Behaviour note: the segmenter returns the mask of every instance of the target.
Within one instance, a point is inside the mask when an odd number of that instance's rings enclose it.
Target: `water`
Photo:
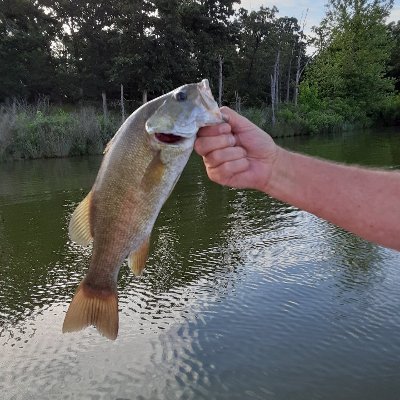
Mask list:
[[[223,188],[208,181],[199,157],[193,155],[173,194],[164,207],[153,231],[151,253],[145,275],[140,279],[133,277],[125,264],[119,277],[120,333],[115,343],[103,338],[92,328],[73,334],[61,334],[61,327],[68,304],[88,265],[90,251],[69,242],[66,227],[72,211],[90,188],[100,163],[100,157],[6,163],[0,165],[0,389],[2,399],[302,399],[399,399],[400,392],[400,253],[371,244],[311,215],[256,192]],[[400,131],[387,131],[286,139],[280,143],[288,148],[336,160],[389,168],[400,167]]]

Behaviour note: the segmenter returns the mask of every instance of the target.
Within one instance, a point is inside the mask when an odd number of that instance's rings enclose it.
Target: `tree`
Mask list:
[[[340,102],[346,117],[356,119],[365,118],[373,114],[389,93],[393,92],[393,82],[386,77],[387,64],[390,56],[391,46],[385,19],[389,12],[393,1],[376,0],[372,1],[364,0],[330,0],[327,15],[321,25],[320,30],[328,34],[328,40],[321,44],[321,51],[307,72],[306,79],[303,83],[303,87],[310,87],[317,93],[319,97],[329,103]]]
[[[275,7],[271,8],[262,7],[257,11],[250,12],[240,8],[236,23],[238,27],[237,64],[232,78],[228,85],[232,94],[237,91],[247,106],[260,106],[274,102],[275,106],[284,101],[289,102],[293,98],[296,63],[296,57],[303,61],[305,57],[305,49],[297,19],[287,17],[277,18],[278,9]],[[279,53],[279,63],[276,62]],[[271,84],[275,87],[271,89]]]
[[[219,79],[220,61],[222,58],[224,67],[224,80],[230,75],[234,66],[236,53],[235,48],[237,37],[237,24],[231,19],[234,15],[234,11],[233,7],[237,0],[221,0],[217,1],[203,0],[198,1],[194,0],[181,1],[180,12],[182,24],[182,28],[187,32],[187,38],[191,44],[191,55],[196,64],[196,75],[192,78],[198,80],[204,78],[208,78],[212,87],[217,91]]]
[[[389,63],[390,68],[388,76],[391,77],[395,80],[395,87],[398,92],[400,89],[400,21],[397,21],[397,23],[392,22],[389,26],[390,34],[391,39],[390,40],[393,45]]]
[[[63,67],[64,78],[73,80],[74,92],[79,92],[87,97],[99,98],[102,92],[111,88],[109,74],[111,63],[116,54],[116,49],[115,45],[116,35],[114,24],[119,14],[117,3],[104,0],[79,0],[72,2],[68,0],[37,0],[41,6],[50,11],[52,16],[65,27],[57,42],[62,50],[58,54],[60,67]],[[119,88],[115,84],[115,91]]]
[[[275,16],[278,11],[275,6],[272,9],[261,7],[259,11],[255,11],[249,12],[244,9],[239,9],[238,24],[240,28],[238,46],[238,53],[239,59],[234,78],[236,89],[247,105],[259,105],[265,102],[270,91],[270,76],[273,69],[278,48],[275,41],[276,35],[276,20]]]
[[[147,92],[159,86],[155,76],[156,67],[154,61],[154,35],[153,37],[156,7],[153,1],[143,0],[137,1],[119,0],[117,6],[120,13],[115,22],[115,26],[118,36],[115,46],[119,49],[112,62],[111,67],[111,80],[117,83],[122,83],[129,97],[136,98],[140,92],[143,97],[147,96]]]
[[[55,62],[52,56],[52,40],[60,28],[60,24],[38,7],[36,2],[29,0],[3,0],[0,4],[0,60],[0,74],[2,78],[2,83],[0,87],[0,101],[11,96],[32,98],[41,94],[54,94],[56,90],[55,80],[56,70]]]

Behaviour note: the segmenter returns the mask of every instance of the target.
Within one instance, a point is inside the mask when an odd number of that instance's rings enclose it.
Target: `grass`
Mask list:
[[[287,105],[281,105],[277,113],[277,120],[274,126],[272,123],[272,111],[270,107],[258,108],[249,108],[243,109],[242,114],[243,115],[255,124],[275,138],[280,137],[292,136],[304,134],[308,134],[307,130],[305,129],[303,121],[300,119],[294,113],[287,117]]]
[[[276,113],[277,116],[275,125],[272,125],[272,113],[271,109],[267,107],[263,109],[253,108],[244,109],[242,114],[273,137],[281,137],[301,135],[310,135],[337,132],[366,127],[372,125],[373,121],[365,121],[365,117],[361,122],[356,119],[349,118],[347,119],[340,113],[333,109],[328,108],[324,109],[308,109],[300,104],[297,108],[292,104],[281,104]]]
[[[14,103],[12,106],[0,106],[0,159],[27,159],[61,157],[89,154],[98,154],[102,152],[106,143],[114,135],[120,124],[120,118],[110,113],[106,121],[101,113],[97,112],[94,107],[82,107],[76,111],[66,112],[60,108],[50,107],[48,103],[42,101],[30,106],[24,102]]]

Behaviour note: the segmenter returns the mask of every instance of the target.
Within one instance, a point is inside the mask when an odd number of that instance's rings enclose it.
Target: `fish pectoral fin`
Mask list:
[[[90,192],[85,198],[78,206],[75,210],[72,216],[69,226],[69,233],[71,240],[81,245],[85,246],[89,245],[93,238],[92,237],[90,223],[90,208],[91,204],[92,192]]]
[[[131,252],[128,257],[128,264],[135,276],[139,276],[143,274],[142,273],[145,267],[146,262],[148,257],[150,244],[150,238],[148,237],[143,243],[140,248],[136,250]]]
[[[118,301],[116,288],[103,289],[99,290],[92,287],[86,284],[84,279],[79,286],[70,304],[64,320],[62,332],[72,332],[81,330],[93,324],[99,332],[104,336],[114,341],[118,334],[118,327],[119,323],[118,312]]]

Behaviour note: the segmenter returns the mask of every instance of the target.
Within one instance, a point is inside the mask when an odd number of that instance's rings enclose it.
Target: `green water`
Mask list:
[[[145,275],[140,279],[134,278],[124,265],[119,276],[120,332],[114,343],[100,336],[93,327],[78,333],[62,335],[61,327],[68,304],[88,265],[90,251],[68,241],[67,226],[71,213],[90,188],[101,161],[99,157],[0,163],[0,399],[183,399],[399,399],[400,392],[400,253],[368,243],[318,218],[256,192],[223,188],[208,181],[199,157],[193,155],[172,195],[162,210],[153,232],[151,253]],[[327,136],[287,138],[278,142],[285,147],[326,158],[363,165],[393,168],[400,167],[400,129]]]

